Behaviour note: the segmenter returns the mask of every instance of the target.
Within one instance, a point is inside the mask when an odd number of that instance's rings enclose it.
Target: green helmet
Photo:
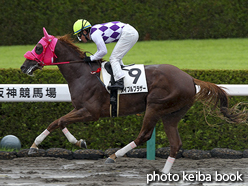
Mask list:
[[[81,31],[91,27],[91,25],[87,20],[83,19],[80,19],[76,21],[73,26],[74,35],[75,35],[81,32]]]

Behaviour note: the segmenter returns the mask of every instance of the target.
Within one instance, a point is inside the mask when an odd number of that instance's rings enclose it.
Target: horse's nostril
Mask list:
[[[25,67],[23,64],[20,68],[22,72],[23,70],[24,72]]]

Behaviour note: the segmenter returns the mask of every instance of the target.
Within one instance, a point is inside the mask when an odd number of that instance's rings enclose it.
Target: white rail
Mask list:
[[[70,102],[71,100],[69,89],[67,84],[0,84],[0,102]]]
[[[218,86],[226,88],[227,89],[225,89],[227,93],[231,96],[248,96],[248,84],[219,84]]]

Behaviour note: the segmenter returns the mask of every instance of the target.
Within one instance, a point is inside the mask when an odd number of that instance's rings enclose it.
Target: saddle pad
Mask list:
[[[121,94],[141,93],[148,92],[147,83],[145,74],[144,65],[142,64],[138,64],[134,65],[126,66],[125,67],[121,69],[123,70],[125,74],[124,83],[124,90],[122,91],[117,91]],[[104,67],[107,62],[103,62],[101,66],[102,70],[101,71],[101,78],[108,92],[107,86],[109,85],[111,76],[106,70],[105,67]]]

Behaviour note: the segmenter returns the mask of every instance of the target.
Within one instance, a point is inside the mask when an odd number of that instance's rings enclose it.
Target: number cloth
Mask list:
[[[124,81],[124,87],[123,91],[120,91],[119,89],[119,94],[124,94],[141,93],[148,92],[146,77],[144,66],[143,64],[138,64],[134,65],[126,66],[123,68],[122,69],[125,76]],[[105,68],[105,64],[108,62],[103,62],[101,66],[101,76],[100,74],[101,79],[105,85],[107,91],[109,91],[107,88],[109,84],[111,76],[107,71]]]

